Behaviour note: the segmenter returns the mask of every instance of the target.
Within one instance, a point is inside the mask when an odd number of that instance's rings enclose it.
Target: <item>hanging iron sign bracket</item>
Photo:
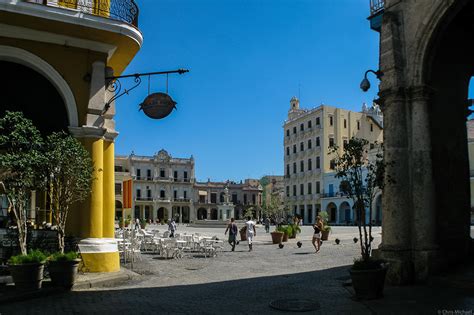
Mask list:
[[[128,93],[140,85],[142,81],[141,78],[143,76],[148,76],[148,78],[155,75],[166,75],[175,73],[182,74],[190,71],[186,69],[176,69],[178,70],[164,71],[143,73],[139,73],[127,75],[106,77],[107,87],[108,91],[115,94],[106,102],[103,110],[101,115],[104,115],[110,107],[112,102],[116,100],[122,96]],[[122,91],[122,86],[120,80],[127,78],[134,78],[135,84],[131,87]],[[164,94],[163,92],[159,94]],[[146,114],[148,113],[144,110]],[[167,82],[168,85],[168,79]]]

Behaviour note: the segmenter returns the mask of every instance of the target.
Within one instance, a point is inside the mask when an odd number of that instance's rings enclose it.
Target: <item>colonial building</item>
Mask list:
[[[141,156],[133,154],[126,156],[116,156],[115,160],[116,182],[116,218],[122,217],[122,204],[123,200],[122,185],[123,181],[129,178],[133,179],[132,200],[133,198],[132,211],[128,210],[124,212],[125,217],[137,218],[149,220],[166,220],[172,217],[177,218],[178,222],[187,223],[195,219],[193,198],[194,194],[193,185],[195,181],[194,164],[194,158],[174,158],[166,150],[161,150],[153,156]]]
[[[321,199],[326,194],[333,194],[335,186],[326,186],[324,182],[324,174],[334,170],[334,161],[330,154],[331,147],[338,146],[341,151],[343,146],[352,137],[367,139],[371,145],[382,142],[383,128],[383,117],[379,108],[376,104],[369,108],[364,104],[361,112],[355,112],[326,105],[322,105],[312,109],[301,109],[297,98],[293,97],[290,101],[290,106],[288,117],[283,126],[284,132],[285,202],[293,213],[302,217],[304,223],[314,223],[316,214],[322,210]],[[334,222],[338,219],[333,216]]]
[[[66,131],[78,138],[90,153],[95,166],[95,172],[91,195],[87,200],[70,211],[67,232],[82,239],[80,245],[85,268],[91,272],[119,271],[119,254],[114,239],[114,141],[118,133],[115,129],[115,103],[111,103],[108,109],[104,106],[114,94],[108,89],[110,81],[106,77],[121,74],[141,47],[143,37],[138,28],[138,8],[133,0],[45,1],[0,0],[0,68],[2,72],[0,83],[2,87],[0,116],[7,110],[20,111],[36,125],[43,135],[56,131]],[[45,210],[43,194],[37,193],[34,199],[36,206],[31,208],[41,207]]]

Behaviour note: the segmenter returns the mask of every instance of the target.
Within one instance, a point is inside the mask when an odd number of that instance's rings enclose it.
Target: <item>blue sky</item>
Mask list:
[[[124,73],[146,72],[188,68],[190,72],[181,76],[172,74],[169,78],[169,94],[178,102],[176,111],[163,120],[152,120],[136,110],[147,94],[147,80],[135,90],[117,101],[117,129],[120,133],[116,143],[116,154],[126,154],[151,155],[163,148],[176,158],[194,156],[196,163],[196,176],[198,180],[240,180],[246,178],[258,178],[264,175],[283,174],[283,122],[286,118],[290,99],[294,95],[300,97],[302,107],[315,107],[322,103],[359,111],[363,102],[370,103],[376,94],[376,79],[371,75],[372,89],[366,94],[358,88],[364,72],[378,67],[378,33],[370,30],[367,18],[369,11],[369,0],[143,0],[138,2],[140,8],[139,25],[144,37],[143,47]],[[166,76],[156,76],[151,78],[151,92],[165,91]]]

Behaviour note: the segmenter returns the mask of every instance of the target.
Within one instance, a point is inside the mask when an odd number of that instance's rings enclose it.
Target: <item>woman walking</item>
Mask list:
[[[312,243],[316,251],[316,253],[319,252],[321,244],[321,231],[323,227],[323,223],[322,218],[318,215],[316,219],[316,222],[313,226],[314,232],[312,240]]]

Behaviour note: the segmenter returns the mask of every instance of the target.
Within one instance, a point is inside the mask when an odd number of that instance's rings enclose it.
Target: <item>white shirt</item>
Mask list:
[[[248,220],[250,221],[245,222],[246,226],[247,234],[252,234],[254,233],[254,229],[253,229],[255,225],[255,224],[252,220]]]

